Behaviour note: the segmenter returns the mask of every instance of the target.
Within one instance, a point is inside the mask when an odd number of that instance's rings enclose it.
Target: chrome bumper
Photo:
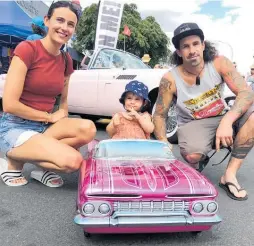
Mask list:
[[[211,226],[220,223],[222,219],[218,215],[193,217],[188,212],[174,213],[169,214],[171,215],[159,214],[143,214],[123,213],[119,213],[115,212],[112,216],[107,217],[97,218],[85,217],[80,214],[76,215],[74,219],[75,223],[85,228],[96,227],[138,227],[161,226]]]

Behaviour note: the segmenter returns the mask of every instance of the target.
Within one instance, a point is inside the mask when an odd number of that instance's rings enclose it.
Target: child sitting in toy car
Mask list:
[[[122,94],[119,100],[123,105],[125,112],[120,112],[115,114],[106,129],[107,132],[112,139],[149,139],[150,135],[153,131],[154,127],[151,116],[148,112],[150,105],[150,100],[148,97],[148,87],[141,82],[136,80],[130,82],[126,85],[125,90]]]

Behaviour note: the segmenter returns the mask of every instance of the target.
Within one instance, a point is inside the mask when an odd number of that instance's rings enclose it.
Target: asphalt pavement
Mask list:
[[[247,246],[254,245],[254,219],[253,215],[254,207],[254,187],[253,183],[254,171],[253,167],[254,151],[250,153],[242,168],[239,173],[239,181],[247,190],[249,194],[249,199],[243,202],[235,201],[230,199],[223,190],[218,187],[218,182],[227,164],[227,160],[218,166],[212,167],[211,163],[216,163],[222,159],[223,155],[222,151],[215,155],[203,172],[215,185],[218,189],[219,193],[218,201],[219,205],[219,212],[223,220],[220,224],[213,227],[211,231],[203,232],[195,237],[190,233],[155,234],[107,235],[94,235],[90,238],[85,238],[81,228],[74,224],[73,220],[75,213],[75,205],[77,193],[78,173],[63,175],[62,174],[65,184],[62,188],[48,188],[37,182],[29,179],[30,172],[36,168],[28,163],[25,167],[25,175],[29,180],[29,184],[23,187],[8,187],[0,181],[0,246],[80,246],[84,245],[89,246],[106,246],[111,245],[128,246],[132,245],[139,246],[143,245],[150,246],[159,245],[163,246],[174,245],[216,246],[218,245],[229,246],[236,245]],[[97,139],[103,139],[107,138],[104,126],[98,125],[98,129]],[[174,146],[174,153],[180,159],[178,146]]]

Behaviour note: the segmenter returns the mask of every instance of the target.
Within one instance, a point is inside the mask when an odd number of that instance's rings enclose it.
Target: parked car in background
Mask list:
[[[150,233],[179,232],[183,231],[196,233],[211,229],[212,226],[221,222],[221,218],[218,214],[218,204],[216,200],[218,193],[214,186],[201,174],[189,166],[178,160],[174,157],[168,145],[164,142],[153,140],[104,140],[99,142],[95,140],[88,145],[89,157],[83,164],[81,168],[78,186],[77,211],[74,222],[82,227],[86,237],[91,233]]]
[[[98,117],[110,117],[115,113],[123,110],[122,106],[119,102],[120,96],[124,90],[126,84],[132,80],[139,80],[145,83],[149,89],[149,97],[153,105],[157,97],[159,82],[163,75],[168,69],[152,69],[142,62],[140,58],[130,53],[119,50],[107,48],[101,48],[92,54],[85,56],[83,63],[84,63],[83,70],[76,70],[71,77],[68,97],[69,111],[73,113]]]

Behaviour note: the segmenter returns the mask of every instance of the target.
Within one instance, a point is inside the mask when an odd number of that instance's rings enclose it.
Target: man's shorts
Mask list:
[[[179,125],[177,133],[178,139],[178,144],[180,148],[181,154],[184,156],[188,154],[197,153],[204,155],[207,155],[214,147],[215,140],[216,136],[216,131],[218,127],[223,116],[214,117],[198,120],[194,120],[180,126]],[[234,135],[236,135],[242,126],[245,124],[249,117],[254,111],[254,103],[242,117],[237,120],[233,125]]]

